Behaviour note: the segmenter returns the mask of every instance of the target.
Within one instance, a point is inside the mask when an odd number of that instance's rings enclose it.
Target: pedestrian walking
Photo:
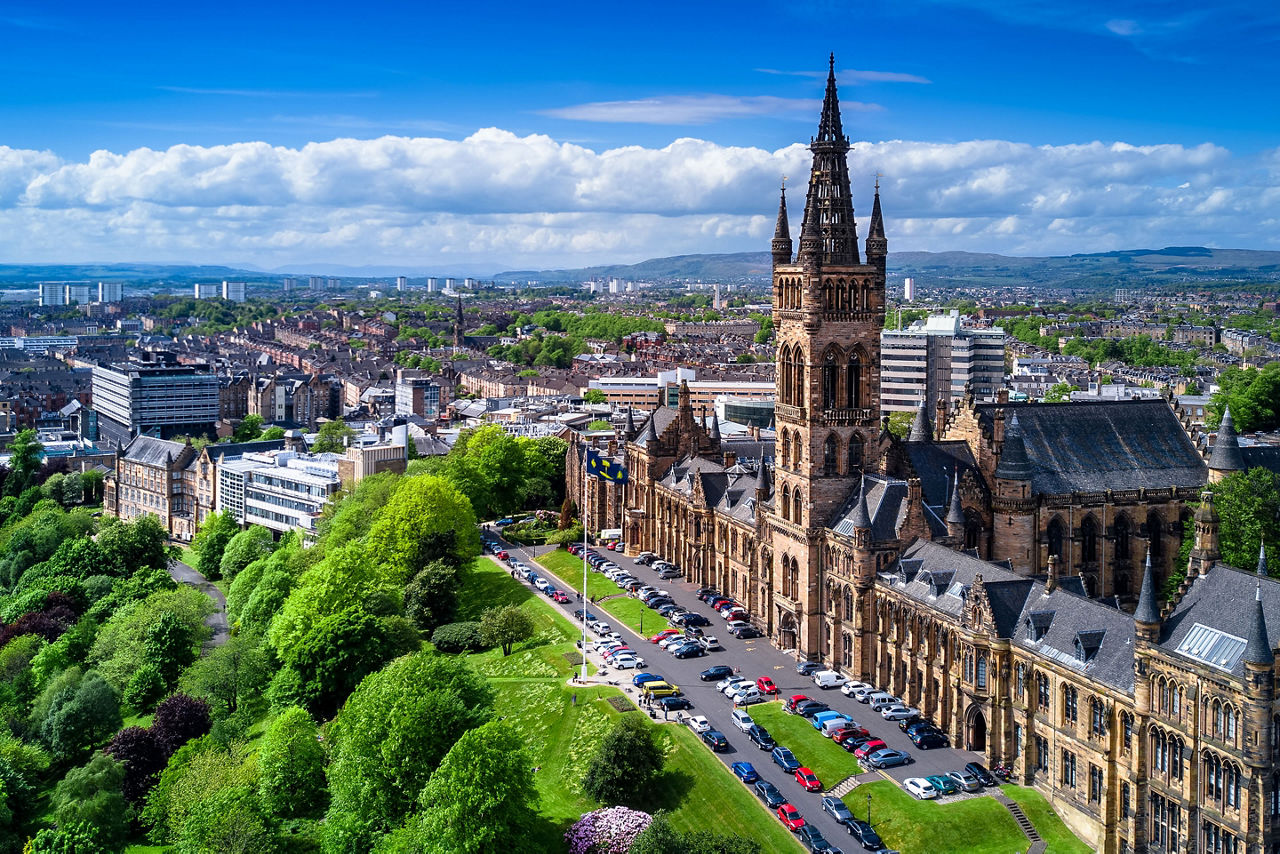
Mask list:
[[[577,701],[577,697],[575,692],[572,696],[571,705],[576,706]]]

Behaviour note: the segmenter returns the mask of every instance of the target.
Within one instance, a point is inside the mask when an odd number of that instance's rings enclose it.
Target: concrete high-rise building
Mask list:
[[[61,282],[40,282],[38,286],[39,293],[38,298],[40,307],[66,306],[65,289],[65,285]]]
[[[922,399],[932,411],[939,400],[946,402],[963,396],[968,385],[978,401],[994,400],[1004,378],[1004,334],[1002,329],[978,329],[964,326],[957,311],[948,314],[931,316],[903,330],[884,330],[881,335],[881,404],[883,412],[916,411]]]
[[[118,302],[123,299],[123,284],[119,282],[98,282],[98,302],[103,303],[109,303]]]
[[[341,279],[334,277],[330,277],[327,281],[327,287],[331,290],[337,290],[341,289]]]
[[[325,280],[323,277],[315,276],[310,276],[308,280],[308,287],[312,290],[320,290],[324,288],[325,284]]]
[[[424,418],[433,418],[439,415],[441,400],[441,388],[438,382],[428,374],[409,371],[401,371],[395,385],[395,414],[400,415],[417,415]]]
[[[451,291],[455,290],[456,284],[456,280],[450,277],[445,279],[445,289]]]
[[[911,302],[915,300],[915,284],[914,279],[910,277],[906,277],[904,280],[904,301]]]
[[[217,283],[195,283],[193,287],[194,299],[212,299],[220,296],[221,286]]]
[[[99,425],[106,437],[118,442],[136,434],[156,430],[165,438],[181,434],[191,435],[212,434],[219,415],[219,385],[216,375],[188,366],[132,362],[111,364],[100,363],[92,368],[92,399],[99,416]]]
[[[429,277],[427,280],[427,292],[432,293],[436,292],[438,288],[438,279],[435,277]]]
[[[402,292],[406,290],[408,286],[408,279],[404,276],[398,276],[396,279],[396,290]]]
[[[283,289],[286,294],[297,288],[297,279],[293,277],[286,277],[283,282]]]
[[[65,283],[64,301],[68,305],[84,305],[89,304],[92,300],[93,287],[88,283]]]
[[[222,283],[222,298],[234,302],[240,303],[246,300],[246,282],[233,282],[224,280]]]

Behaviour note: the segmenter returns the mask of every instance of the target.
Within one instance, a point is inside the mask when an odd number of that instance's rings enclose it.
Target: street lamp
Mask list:
[[[867,809],[868,813],[867,824],[871,826],[871,808],[872,794],[868,791],[867,798],[867,803],[868,805]]]

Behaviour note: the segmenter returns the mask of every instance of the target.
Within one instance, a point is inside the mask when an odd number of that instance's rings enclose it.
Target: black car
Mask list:
[[[699,645],[695,644],[690,644],[679,647],[673,654],[676,659],[684,659],[696,657],[702,657],[707,654],[706,650]]]
[[[743,640],[763,637],[763,635],[757,628],[750,626],[745,627],[740,627],[730,630],[733,635],[738,638]]]
[[[761,749],[766,750],[772,750],[776,745],[776,743],[767,730],[763,727],[757,724],[753,724],[747,732],[749,739]]]
[[[711,729],[701,734],[702,740],[716,752],[723,752],[728,750],[730,746],[725,736],[717,730]]]
[[[822,805],[823,811],[827,813],[839,823],[843,825],[853,819],[853,814],[844,802],[839,798],[830,795],[822,797]]]
[[[971,762],[964,765],[964,770],[974,775],[984,787],[992,787],[997,785],[997,780],[982,763],[975,762]]]
[[[869,735],[865,736],[852,736],[840,742],[840,746],[844,748],[847,752],[852,753],[867,742],[873,740],[874,737]]]
[[[807,677],[823,669],[823,665],[818,662],[801,662],[796,666],[796,671],[799,675]]]
[[[949,746],[949,739],[943,734],[937,732],[927,731],[910,736],[912,742],[918,749],[934,749],[945,748]]]
[[[804,824],[795,833],[803,845],[811,852],[817,852],[821,854],[830,850],[830,845],[825,839],[819,830],[815,826],[808,824]]]
[[[825,703],[818,701],[811,700],[802,703],[797,706],[795,712],[799,715],[811,720],[816,715],[822,712],[829,711],[830,707]]]
[[[933,732],[942,733],[942,730],[932,723],[927,721],[917,721],[902,729],[910,736],[926,732]]]
[[[919,715],[903,719],[898,722],[900,730],[907,733],[912,726],[923,725],[930,727],[936,728],[932,721]]]
[[[845,826],[849,833],[867,850],[878,851],[884,848],[883,842],[871,825],[864,821],[855,818],[847,822]]]
[[[664,711],[669,712],[684,710],[689,710],[694,708],[693,704],[685,697],[672,697],[659,698],[658,702]]]
[[[734,674],[733,667],[726,665],[717,665],[702,671],[699,675],[699,680],[706,682],[717,682]]]
[[[720,594],[715,588],[704,587],[699,589],[694,593],[700,601],[707,601],[708,598],[712,596],[717,596]]]
[[[703,615],[695,613],[688,613],[677,618],[677,622],[681,625],[686,626],[711,626],[711,621]]]
[[[785,796],[779,791],[775,785],[768,781],[761,779],[755,783],[754,788],[756,793],[770,810],[775,810],[780,806],[788,802]]]

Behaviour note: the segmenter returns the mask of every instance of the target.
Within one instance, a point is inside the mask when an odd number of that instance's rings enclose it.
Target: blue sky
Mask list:
[[[890,249],[965,249],[1027,255],[1185,242],[1277,249],[1280,110],[1275,109],[1280,13],[1257,4],[972,2],[847,2],[623,4],[225,3],[214,13],[189,4],[0,3],[0,233],[3,260],[185,260],[262,265],[339,264],[471,265],[481,269],[623,261],[681,252],[765,249],[772,189],[784,172],[803,181],[803,143],[814,130],[828,51],[835,50],[857,200],[878,170],[885,174],[886,213],[901,225]]]

